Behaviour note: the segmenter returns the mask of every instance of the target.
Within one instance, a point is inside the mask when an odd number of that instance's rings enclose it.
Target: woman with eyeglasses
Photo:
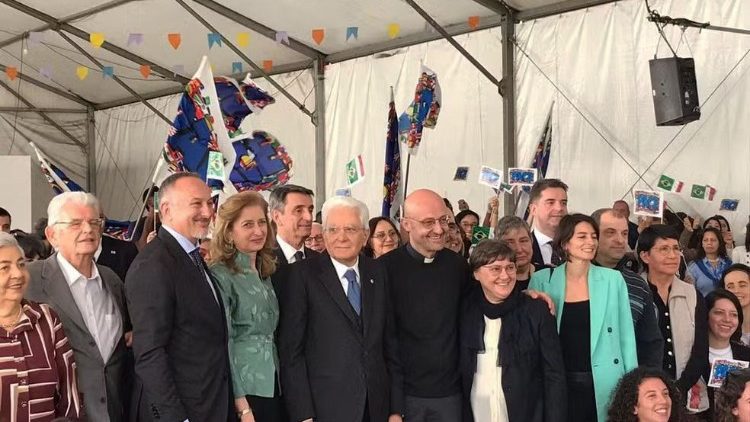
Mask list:
[[[472,290],[463,301],[460,326],[460,366],[464,404],[464,422],[502,422],[511,421],[540,422],[565,421],[567,404],[565,377],[562,353],[554,318],[543,301],[535,300],[516,289],[516,254],[504,241],[484,240],[476,246],[469,262],[474,277],[482,288]]]
[[[364,250],[366,256],[376,259],[385,254],[401,246],[401,241],[399,232],[394,223],[388,217],[374,217],[369,220],[369,234]]]
[[[725,271],[720,282],[720,287],[732,292],[738,299],[742,310],[743,318],[743,322],[741,325],[741,332],[740,341],[744,344],[750,346],[750,269],[747,265],[735,263]]]
[[[703,232],[701,236],[701,242],[698,248],[695,260],[688,265],[687,274],[704,297],[719,285],[723,273],[732,263],[727,254],[726,246],[720,230],[712,227],[707,227]]]
[[[555,268],[538,271],[532,275],[529,289],[544,292],[551,296],[557,310],[557,322],[566,374],[568,393],[567,421],[579,421],[605,421],[610,396],[621,376],[638,366],[635,337],[628,292],[624,279],[618,271],[593,265],[598,243],[598,226],[591,217],[581,214],[569,214],[561,219],[552,247],[563,260],[563,264]]]

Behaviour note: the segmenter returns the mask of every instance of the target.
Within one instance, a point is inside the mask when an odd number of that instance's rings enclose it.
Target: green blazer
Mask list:
[[[279,306],[270,279],[260,279],[258,273],[249,271],[249,257],[239,252],[234,259],[240,273],[235,273],[223,264],[214,264],[210,268],[218,282],[227,317],[229,340],[228,344],[234,396],[239,397],[250,395],[273,398],[278,364],[278,354],[274,340],[279,317]]]
[[[590,328],[591,358],[597,408],[598,420],[605,421],[610,397],[622,375],[638,366],[634,329],[626,283],[619,272],[611,269],[591,265],[588,274],[588,283],[590,306]],[[564,308],[566,284],[565,273],[566,263],[556,268],[544,270],[534,273],[529,284],[529,289],[545,292],[550,296],[555,304],[558,332]]]

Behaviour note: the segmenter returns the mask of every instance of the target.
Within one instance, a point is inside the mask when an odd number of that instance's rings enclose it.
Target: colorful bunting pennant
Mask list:
[[[114,75],[114,70],[112,66],[103,66],[102,68],[102,72],[103,78],[112,78]]]
[[[150,76],[151,72],[151,66],[149,65],[141,65],[140,68],[140,72],[144,79],[146,79]]]
[[[265,72],[268,73],[272,70],[273,66],[273,61],[271,60],[263,60],[262,65]]]
[[[9,79],[10,80],[12,81],[16,79],[18,72],[17,68],[15,67],[9,66],[7,67],[6,68],[6,72],[5,72]]]
[[[349,41],[350,38],[358,39],[358,27],[348,27],[346,31],[346,41]]]
[[[232,74],[238,74],[243,72],[243,66],[242,62],[233,62],[232,65]]]
[[[277,43],[285,43],[290,46],[288,35],[286,31],[277,31],[275,35],[275,39]]]
[[[181,43],[181,34],[179,33],[168,33],[167,36],[169,44],[173,47],[174,50],[178,49]]]
[[[44,66],[45,67],[41,67],[39,70],[40,75],[48,79],[51,79],[52,77],[52,69],[48,67]]]
[[[103,33],[96,32],[90,34],[90,42],[93,47],[97,48],[101,47],[101,46],[105,40],[105,37]]]
[[[217,46],[222,47],[222,42],[221,35],[218,33],[209,33],[207,34],[208,38],[208,44],[209,50],[214,45],[219,45]]]
[[[88,76],[89,70],[87,67],[83,66],[77,66],[76,71],[76,75],[78,76],[79,80],[84,80]]]
[[[323,29],[317,28],[319,29],[314,29],[311,31],[311,35],[314,42],[318,45],[319,45],[323,42],[325,35],[325,29]]]
[[[468,19],[468,24],[471,29],[474,30],[479,26],[480,20],[479,16],[470,16]]]
[[[145,36],[141,33],[130,33],[128,36],[127,42],[127,46],[129,46],[134,45],[139,46],[143,43],[144,37]]]
[[[387,30],[388,35],[390,39],[394,39],[395,38],[399,35],[400,31],[400,25],[396,23],[392,23],[388,25]]]
[[[249,45],[250,39],[250,34],[247,32],[241,32],[236,34],[236,41],[239,46],[242,47],[246,47]]]

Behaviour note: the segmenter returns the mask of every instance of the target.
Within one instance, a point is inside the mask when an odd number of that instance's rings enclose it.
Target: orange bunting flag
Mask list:
[[[239,46],[242,47],[246,47],[249,45],[250,39],[250,34],[247,32],[241,32],[236,34],[236,41]]]
[[[392,23],[388,25],[388,27],[387,32],[390,39],[393,39],[397,37],[400,31],[400,25],[396,23]]]
[[[322,43],[325,36],[325,30],[323,29],[313,29],[311,34],[313,39],[318,46]]]
[[[271,71],[273,67],[273,61],[271,60],[263,60],[262,65],[265,72],[267,73]]]
[[[479,16],[470,16],[468,19],[468,23],[469,27],[473,30],[476,29],[479,25],[480,20]]]
[[[9,79],[9,80],[13,81],[17,76],[18,75],[18,71],[16,67],[9,67],[11,66],[7,67],[5,72]]]
[[[181,43],[181,34],[179,33],[170,33],[166,35],[170,44],[174,49],[178,49]]]
[[[76,73],[79,79],[79,80],[83,80],[88,76],[89,70],[87,67],[83,66],[78,66],[76,69]]]
[[[101,46],[105,40],[105,37],[103,33],[91,33],[90,36],[90,41],[91,45],[97,48],[101,47]]]
[[[140,68],[140,72],[144,79],[147,79],[151,73],[151,69],[150,65],[141,65]]]

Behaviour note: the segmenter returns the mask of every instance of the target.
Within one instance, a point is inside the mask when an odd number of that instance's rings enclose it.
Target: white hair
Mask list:
[[[18,249],[22,257],[24,257],[25,253],[18,243],[15,237],[8,233],[0,231],[0,248],[9,247],[14,247]]]
[[[327,227],[327,218],[330,211],[336,208],[349,208],[357,210],[359,216],[363,227],[368,229],[369,213],[368,209],[364,203],[351,197],[343,196],[335,196],[326,200],[322,207],[322,218],[323,226]]]
[[[54,227],[57,223],[61,221],[62,211],[65,205],[69,203],[86,206],[96,210],[97,215],[99,215],[101,210],[99,202],[97,198],[93,194],[85,192],[64,192],[54,197],[50,202],[47,209],[48,219],[48,227]]]

